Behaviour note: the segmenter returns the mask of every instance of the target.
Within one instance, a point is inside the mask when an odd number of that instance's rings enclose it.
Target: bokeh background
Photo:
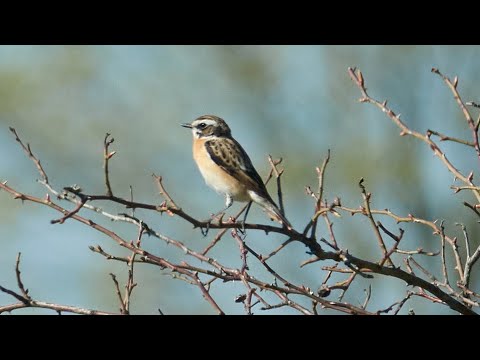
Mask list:
[[[284,158],[283,186],[287,215],[296,228],[304,227],[312,213],[312,200],[305,195],[304,185],[316,186],[316,169],[330,148],[333,156],[327,170],[325,195],[330,201],[337,195],[346,206],[357,207],[363,202],[357,183],[362,176],[369,191],[373,192],[373,207],[430,219],[445,219],[447,234],[462,237],[456,222],[466,223],[474,246],[478,244],[478,223],[461,201],[472,199],[468,193],[451,193],[452,176],[424,143],[408,137],[399,137],[399,130],[386,116],[372,106],[357,103],[360,94],[347,75],[347,66],[360,67],[372,97],[386,100],[410,127],[423,132],[430,128],[452,136],[470,139],[469,129],[449,90],[430,70],[434,65],[449,77],[459,76],[459,90],[465,100],[480,101],[480,48],[471,46],[0,46],[0,179],[18,190],[44,197],[46,189],[35,181],[40,176],[7,129],[12,125],[39,156],[55,188],[78,184],[88,193],[103,193],[102,142],[106,131],[114,135],[117,154],[111,162],[111,181],[115,194],[126,197],[132,184],[136,200],[151,203],[161,202],[150,174],[162,174],[166,188],[183,209],[201,219],[223,207],[224,199],[206,187],[191,158],[191,133],[178,125],[204,114],[216,114],[227,120],[235,136],[245,148],[263,177],[269,170],[267,155]],[[22,252],[22,276],[34,299],[111,311],[119,309],[109,272],[114,272],[123,284],[126,274],[125,266],[105,259],[87,248],[98,244],[113,254],[126,255],[107,237],[69,219],[64,225],[50,225],[50,221],[60,215],[47,207],[18,201],[0,190],[0,284],[16,290],[14,267],[16,252]],[[136,266],[137,287],[132,298],[132,313],[156,314],[160,308],[166,314],[213,314],[213,310],[196,287],[172,278],[168,273],[148,265]],[[344,215],[333,219],[339,244],[356,255],[375,261],[381,255],[366,217]],[[300,270],[298,265],[309,256],[302,245],[293,243],[271,260],[270,265],[289,280],[317,289],[325,275],[320,262]],[[139,210],[136,214],[158,230],[200,251],[210,242],[213,232],[206,239],[184,221]],[[406,294],[403,282],[377,276],[372,283],[372,299],[368,309],[385,308]],[[430,230],[417,225],[401,224],[406,231],[402,248],[438,251],[440,243]],[[244,290],[240,283],[217,283],[212,288],[212,294],[227,314],[242,314],[244,306],[233,301]],[[457,144],[441,143],[441,147],[463,173],[479,169],[474,150]],[[241,266],[237,243],[227,234],[210,255],[229,266]],[[280,236],[249,232],[246,242],[259,252],[267,254],[285,239]],[[145,238],[144,247],[179,263],[186,255],[154,238]],[[412,298],[401,312],[414,308],[417,313],[453,313],[447,308]],[[85,209],[81,213],[111,227],[125,238],[136,238],[136,229],[125,224],[108,222]],[[359,278],[343,299],[358,305],[363,304],[367,282]],[[419,262],[441,277],[438,258],[416,257]],[[269,222],[261,211],[253,207],[248,221]],[[270,278],[250,255],[251,271],[265,279]],[[98,204],[114,214],[125,211],[121,206]],[[397,233],[399,227],[390,219],[378,218]],[[473,276],[472,289],[479,291],[478,269]],[[0,292],[0,305],[15,301]],[[292,314],[294,310],[281,308],[267,313]],[[53,313],[49,311],[25,309],[16,313]],[[320,222],[319,232],[327,236],[324,224]],[[336,300],[338,291],[329,296]],[[277,194],[273,183],[270,192]]]

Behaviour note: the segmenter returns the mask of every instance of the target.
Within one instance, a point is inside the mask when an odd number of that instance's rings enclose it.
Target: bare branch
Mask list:
[[[103,166],[104,170],[104,175],[106,191],[107,196],[113,196],[113,194],[110,183],[109,176],[109,161],[113,156],[116,152],[115,151],[109,152],[109,146],[114,142],[114,138],[112,136],[110,139],[110,134],[106,133],[104,140],[104,162]]]
[[[470,280],[471,271],[474,265],[480,257],[480,244],[476,249],[472,256],[470,254],[470,250],[471,246],[470,245],[469,236],[465,227],[463,224],[458,224],[456,225],[461,226],[464,237],[466,250],[466,258],[463,278],[462,283],[468,288]]]
[[[429,129],[427,130],[427,134],[429,134],[437,136],[440,138],[440,141],[450,141],[454,142],[468,146],[473,147],[475,147],[474,143],[465,140],[452,137],[445,135],[433,130]]]
[[[79,212],[85,204],[87,200],[86,198],[82,198],[81,202],[70,212],[69,212],[59,219],[51,220],[51,224],[55,224],[58,223],[63,224],[65,221],[66,220],[71,217],[75,214]]]
[[[49,185],[49,182],[48,177],[41,164],[39,159],[35,157],[31,150],[30,145],[27,143],[26,147],[13,127],[9,127],[9,130],[14,134],[15,138],[15,139],[21,146],[29,158],[33,161],[37,168],[45,184]]]
[[[109,152],[109,147],[113,141],[108,133],[104,140],[104,170],[106,195],[85,194],[80,188],[68,187],[61,194],[51,187],[38,159],[33,155],[29,145],[23,145],[15,130],[10,129],[24,150],[34,162],[42,177],[42,183],[61,200],[66,200],[76,204],[73,210],[69,211],[52,201],[48,195],[44,200],[15,190],[4,182],[0,187],[17,199],[34,202],[52,208],[63,215],[52,223],[63,223],[68,219],[73,219],[102,233],[132,253],[126,257],[108,254],[99,246],[89,248],[108,259],[123,262],[128,266],[128,276],[123,293],[116,278],[112,273],[112,277],[120,304],[120,313],[129,315],[132,291],[136,285],[134,281],[134,263],[144,263],[158,267],[167,275],[198,287],[204,298],[218,314],[225,314],[212,295],[211,288],[226,282],[240,282],[245,288],[236,301],[242,303],[247,314],[252,314],[252,309],[259,303],[264,310],[288,307],[305,314],[317,314],[322,308],[352,314],[363,314],[398,313],[408,299],[415,295],[436,303],[441,303],[462,314],[475,314],[471,307],[480,305],[475,299],[476,293],[468,289],[469,275],[473,266],[480,256],[480,246],[471,256],[468,236],[464,230],[467,252],[465,265],[460,256],[456,239],[445,235],[443,224],[413,216],[401,217],[387,210],[372,209],[371,194],[367,192],[362,179],[359,183],[364,203],[360,208],[354,209],[343,206],[337,197],[330,203],[323,199],[325,170],[330,159],[330,150],[320,168],[316,168],[318,179],[318,188],[316,192],[307,187],[307,192],[315,201],[315,213],[301,233],[289,228],[258,224],[242,224],[234,221],[245,209],[226,221],[221,218],[212,222],[197,220],[179,207],[165,188],[161,177],[153,175],[160,193],[166,199],[160,205],[135,202],[131,186],[129,199],[114,196],[110,185],[108,161],[116,152]],[[219,229],[212,242],[200,253],[182,242],[164,235],[149,226],[132,212],[131,216],[126,214],[112,215],[90,204],[94,201],[121,204],[132,211],[138,208],[179,217],[195,227]],[[368,218],[373,231],[383,255],[378,263],[363,260],[338,247],[329,214],[340,217],[339,209],[352,215],[359,213]],[[385,310],[367,311],[366,308],[372,296],[372,289],[370,283],[362,306],[355,306],[341,300],[359,275],[371,279],[373,273],[403,280],[415,289]],[[315,262],[328,260],[328,266],[321,267],[328,272],[321,276],[322,284],[315,292],[301,283],[293,283],[266,263],[268,259],[277,254],[291,242],[301,242],[312,257],[302,262],[301,267]],[[480,204],[480,188],[473,184],[473,172],[464,177],[447,159],[445,155],[431,139],[432,135],[439,136],[441,141],[449,140],[471,146],[469,143],[429,130],[426,135],[410,130],[387,105],[370,98],[366,91],[364,78],[360,71],[349,69],[350,75],[362,93],[362,102],[370,102],[384,111],[402,130],[401,135],[411,135],[427,143],[435,154],[456,177],[465,183],[461,186],[451,186],[455,191],[470,190]],[[381,222],[374,219],[376,215],[388,216],[399,222],[417,223],[431,228],[434,236],[438,236],[442,246],[440,252],[427,252],[420,247],[415,250],[398,249],[405,230],[400,229],[398,235],[386,228]],[[283,235],[287,239],[266,257],[252,250],[237,233],[239,228]],[[206,255],[220,240],[229,228],[239,247],[241,262],[240,268],[227,267],[217,260]],[[138,227],[138,236],[127,241],[109,228],[102,226],[78,214],[83,207],[93,210],[111,219],[134,224]],[[145,232],[182,252],[180,263],[175,263],[142,248],[142,237]],[[0,287],[0,290],[16,298],[20,302],[0,307],[0,311],[11,311],[25,307],[42,307],[30,297],[20,278],[20,254],[17,259],[16,270],[19,293]],[[416,261],[411,255],[435,256],[441,253],[443,283],[439,282],[431,272]],[[450,286],[446,264],[445,246],[447,242],[452,249],[460,279],[455,290]],[[275,161],[269,156],[271,168],[266,182],[276,176],[280,210],[284,209],[281,185],[282,170],[276,168],[282,159]],[[266,280],[256,277],[250,272],[247,260],[247,252],[252,254],[268,272]],[[331,242],[316,236],[319,215],[324,217]],[[95,310],[72,308],[54,304],[49,307],[44,302],[43,307],[81,313],[102,313]],[[405,258],[407,272],[393,265],[391,257],[395,252],[397,258]],[[276,304],[265,301],[261,292],[273,293],[280,302]],[[333,290],[340,290],[339,301],[332,301],[328,298]],[[391,238],[395,242],[389,251],[382,233]],[[413,272],[411,265],[420,270],[428,279],[424,279]],[[322,242],[328,245],[334,251],[324,251]],[[478,216],[480,205],[471,205]],[[307,309],[304,305],[306,299],[311,306]],[[458,78],[451,83],[456,88]],[[478,149],[478,136],[474,147]]]
[[[16,259],[15,271],[16,273],[17,285],[21,292],[23,298],[30,301],[32,300],[29,294],[27,288],[26,290],[21,279],[20,262],[21,253],[19,252]]]
[[[380,233],[379,228],[376,223],[374,219],[371,211],[370,204],[371,193],[367,193],[364,185],[363,184],[364,180],[362,177],[359,182],[359,183],[364,201],[364,206],[366,215],[370,221],[373,230],[378,242],[379,246],[381,249],[385,258],[389,265],[393,266],[393,263],[390,258],[383,239]],[[380,262],[383,266],[384,261]]]
[[[152,175],[156,181],[157,185],[159,189],[159,193],[166,198],[167,202],[168,200],[169,207],[171,207],[174,209],[179,209],[179,208],[165,189],[163,185],[163,178],[160,176],[153,174]]]
[[[441,231],[440,235],[441,237],[441,252],[442,270],[445,284],[449,285],[449,280],[446,262],[445,249],[445,240],[444,225],[444,221],[442,220],[440,224]]]
[[[360,102],[365,102],[373,104],[385,113],[401,130],[400,136],[410,135],[426,143],[434,153],[445,165],[450,172],[457,178],[464,182],[466,185],[475,186],[469,178],[461,173],[447,158],[445,154],[441,150],[436,143],[432,141],[430,137],[431,133],[424,135],[416,131],[410,129],[404,122],[400,120],[400,116],[395,114],[391,109],[386,106],[386,100],[382,103],[370,97],[367,92],[363,80],[361,82],[361,73],[358,69],[356,73],[353,68],[348,68],[348,72],[351,78],[360,90],[363,96],[360,100]],[[474,190],[473,193],[479,203],[480,201],[480,192]]]
[[[458,78],[456,76],[454,82],[451,82],[451,80],[440,72],[437,68],[432,68],[432,72],[440,76],[445,83],[450,89],[455,99],[463,114],[472,133],[474,147],[477,153],[478,158],[480,161],[480,149],[478,133],[478,125],[475,124],[474,121],[460,95],[457,89]]]
[[[15,270],[17,281],[17,286],[19,287],[21,294],[17,293],[2,286],[0,286],[0,291],[12,296],[21,302],[4,306],[0,306],[0,314],[4,312],[9,312],[20,309],[32,307],[33,308],[42,308],[54,310],[59,313],[62,312],[68,312],[89,315],[115,315],[113,313],[70,306],[50,303],[35,300],[28,294],[28,290],[25,289],[21,276],[20,265],[20,259],[21,253],[18,253],[16,261]]]
[[[120,310],[121,314],[126,315],[129,313],[125,307],[125,305],[124,300],[121,294],[120,287],[115,275],[112,273],[110,273],[110,275],[115,286],[116,293],[118,297],[120,305]]]
[[[362,306],[363,309],[367,309],[366,308],[371,297],[371,285],[370,283],[368,289],[365,289],[364,292],[366,293],[366,297],[364,302]]]

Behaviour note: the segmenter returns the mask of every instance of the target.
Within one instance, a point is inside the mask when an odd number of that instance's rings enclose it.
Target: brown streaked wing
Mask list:
[[[266,189],[262,179],[254,167],[249,157],[243,148],[236,140],[227,138],[221,138],[220,140],[214,139],[210,140],[205,143],[206,148],[212,160],[229,174],[236,179],[265,198],[274,203]]]

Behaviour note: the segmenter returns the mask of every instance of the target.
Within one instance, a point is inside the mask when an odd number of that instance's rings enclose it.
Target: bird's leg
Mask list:
[[[211,222],[218,216],[223,213],[232,206],[233,202],[233,198],[228,194],[226,194],[226,206],[222,210],[211,216],[208,220],[204,221],[207,225],[206,226],[205,232],[202,227],[201,229],[203,237],[204,235],[205,237],[208,233]]]
[[[223,213],[232,206],[233,202],[233,198],[228,194],[225,195],[226,199],[225,208],[213,215],[212,218],[213,219]]]
[[[246,235],[246,231],[245,227],[247,216],[249,212],[250,208],[252,204],[252,201],[250,201],[247,206],[243,219],[241,222],[242,227],[238,230],[244,235]]]
[[[204,237],[206,237],[208,233],[211,219],[210,221],[207,221],[207,224],[205,229],[205,231],[203,227],[200,227],[201,232]]]

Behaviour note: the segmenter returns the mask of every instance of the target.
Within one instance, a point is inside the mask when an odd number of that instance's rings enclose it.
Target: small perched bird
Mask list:
[[[232,137],[230,128],[223,119],[213,115],[202,115],[191,123],[180,124],[181,126],[192,129],[193,139],[193,157],[199,169],[207,184],[219,193],[223,193],[226,198],[226,207],[221,212],[227,210],[235,201],[246,202],[252,201],[258,204],[264,209],[275,219],[291,230],[291,225],[281,212],[270,196],[262,180],[242,146]]]

